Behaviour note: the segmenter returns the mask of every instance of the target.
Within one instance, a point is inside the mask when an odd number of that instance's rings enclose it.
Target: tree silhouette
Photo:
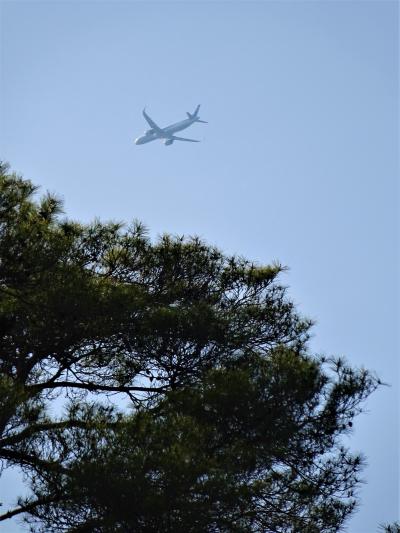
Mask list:
[[[378,385],[378,380],[367,370],[353,368],[340,359],[326,359],[310,354],[307,344],[311,322],[299,315],[278,278],[283,269],[278,263],[261,267],[240,257],[228,257],[196,238],[186,239],[165,235],[152,244],[139,222],[127,227],[117,223],[82,224],[61,218],[62,203],[50,194],[35,202],[35,186],[14,174],[3,164],[0,170],[0,457],[5,467],[21,467],[33,493],[0,517],[0,521],[22,513],[35,531],[100,532],[244,532],[315,533],[340,531],[356,504],[363,457],[351,454],[342,444],[341,437],[351,431],[352,422],[367,397]],[[56,417],[51,407],[60,396],[64,403],[63,413]],[[120,409],[121,397],[129,400],[131,410]]]

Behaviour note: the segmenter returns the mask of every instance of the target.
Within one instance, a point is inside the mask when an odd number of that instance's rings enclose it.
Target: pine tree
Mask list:
[[[328,533],[340,531],[356,505],[363,459],[342,446],[342,436],[351,432],[354,417],[361,412],[363,403],[379,382],[369,371],[353,368],[340,359],[325,359],[311,354],[307,343],[312,323],[299,315],[278,278],[284,269],[279,263],[262,267],[240,257],[228,257],[196,238],[188,239],[166,235],[153,244],[140,223],[127,226],[97,221],[88,225],[62,219],[62,203],[51,194],[35,201],[35,186],[0,166],[0,457],[5,467],[19,467],[26,475],[32,494],[0,517],[0,521],[23,513],[35,532],[227,532]],[[51,407],[60,396],[64,403],[63,413],[56,417]],[[128,399],[131,410],[120,409],[121,398]]]

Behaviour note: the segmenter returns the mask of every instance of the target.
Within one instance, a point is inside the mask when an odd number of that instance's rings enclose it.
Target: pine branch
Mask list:
[[[81,428],[86,429],[93,426],[93,424],[85,421],[77,420],[68,420],[60,422],[52,422],[39,424],[35,424],[29,427],[18,433],[5,438],[0,440],[0,446],[7,446],[15,444],[20,442],[38,433],[45,431],[61,429],[75,428]],[[114,427],[118,424],[114,423],[108,423],[107,427]],[[0,453],[1,456],[1,450]]]
[[[33,501],[9,511],[1,515],[0,516],[0,522],[11,518],[19,514],[32,511],[33,510],[40,505],[46,504],[55,501],[54,495],[53,497],[44,498]]]
[[[84,383],[65,381],[57,381],[53,382],[49,381],[48,382],[40,383],[26,387],[27,390],[39,391],[44,389],[65,388],[79,388],[93,392],[100,391],[114,392],[129,393],[134,391],[139,392],[147,392],[151,393],[158,392],[163,392],[167,390],[168,386],[160,387],[148,387],[126,386],[111,386],[92,383]]]
[[[36,467],[50,471],[58,470],[61,472],[66,472],[68,471],[58,463],[43,460],[33,455],[26,453],[14,450],[5,449],[3,448],[0,452],[0,458],[3,459],[12,461],[19,465],[27,465],[31,466]]]

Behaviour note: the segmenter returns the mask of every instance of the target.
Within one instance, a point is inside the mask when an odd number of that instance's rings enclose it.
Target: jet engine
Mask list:
[[[166,139],[164,142],[165,145],[167,146],[172,145],[174,141],[172,140],[174,139]]]

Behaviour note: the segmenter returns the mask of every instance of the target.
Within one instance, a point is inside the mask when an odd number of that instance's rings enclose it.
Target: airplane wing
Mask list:
[[[144,108],[142,113],[144,117],[152,129],[154,129],[155,132],[159,134],[163,134],[164,133],[162,129],[152,120],[146,112]]]
[[[175,140],[181,141],[194,142],[199,142],[201,141],[197,140],[185,138],[175,136],[171,136],[170,139]]]

